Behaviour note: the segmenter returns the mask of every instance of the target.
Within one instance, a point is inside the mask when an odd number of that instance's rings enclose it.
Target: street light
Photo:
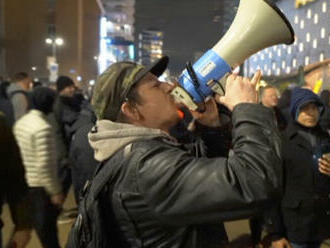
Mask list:
[[[52,45],[52,56],[54,57],[55,63],[56,61],[56,47],[58,46],[62,46],[64,44],[64,40],[61,38],[46,38],[45,41],[46,44],[51,45]]]

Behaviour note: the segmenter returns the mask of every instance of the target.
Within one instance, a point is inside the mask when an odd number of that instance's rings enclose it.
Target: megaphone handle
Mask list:
[[[205,97],[201,90],[199,89],[200,85],[200,84],[197,77],[192,65],[190,61],[188,61],[186,65],[186,68],[189,75],[194,85],[196,91],[199,96],[203,99],[205,99]],[[200,110],[200,106],[198,107],[198,111],[202,113],[203,111],[204,113],[206,109],[204,101],[202,106],[203,106]]]

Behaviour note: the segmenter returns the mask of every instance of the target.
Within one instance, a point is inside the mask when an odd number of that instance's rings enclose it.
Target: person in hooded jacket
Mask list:
[[[244,218],[269,205],[273,199],[279,197],[281,186],[281,174],[280,141],[273,114],[270,110],[258,104],[255,86],[260,75],[258,72],[251,81],[232,74],[227,80],[226,95],[218,100],[232,111],[233,133],[233,147],[228,157],[220,157],[208,158],[202,153],[188,149],[169,134],[169,130],[179,122],[180,118],[177,111],[180,106],[170,94],[175,85],[159,81],[158,77],[164,72],[168,63],[168,57],[164,57],[148,68],[132,62],[119,62],[113,64],[98,78],[92,98],[92,105],[98,120],[89,134],[89,142],[94,150],[94,158],[105,166],[111,166],[113,181],[109,182],[105,192],[109,197],[99,204],[105,211],[102,221],[106,235],[112,245],[119,247],[185,247],[193,248],[202,247],[222,247],[219,228],[225,220]],[[195,118],[203,125],[216,129],[221,126],[215,99],[206,102],[206,110],[204,114],[194,112]]]
[[[318,96],[308,89],[300,88],[296,88],[292,90],[290,109],[292,121],[283,134],[283,149],[282,149],[284,168],[284,194],[279,209],[273,213],[271,220],[272,224],[272,246],[275,248],[290,247],[297,248],[318,248],[323,240],[330,237],[330,136],[319,126],[320,116],[324,107]]]

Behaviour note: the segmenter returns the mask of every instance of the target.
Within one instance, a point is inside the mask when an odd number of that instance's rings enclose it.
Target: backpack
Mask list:
[[[129,247],[123,236],[115,219],[113,210],[109,198],[112,194],[112,189],[111,184],[113,184],[114,179],[117,178],[116,168],[123,165],[122,152],[118,152],[108,160],[99,164],[91,181],[87,181],[81,193],[78,209],[78,216],[70,232],[66,248],[95,248],[124,247]]]

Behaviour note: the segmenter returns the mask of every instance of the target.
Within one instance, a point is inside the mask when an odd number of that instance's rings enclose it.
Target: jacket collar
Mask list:
[[[299,135],[298,130],[302,128],[297,124],[298,123],[292,122],[288,125],[287,132],[287,136],[289,140],[294,141],[297,145],[302,147],[308,150],[311,150],[312,148],[311,144],[306,140],[303,136]]]

